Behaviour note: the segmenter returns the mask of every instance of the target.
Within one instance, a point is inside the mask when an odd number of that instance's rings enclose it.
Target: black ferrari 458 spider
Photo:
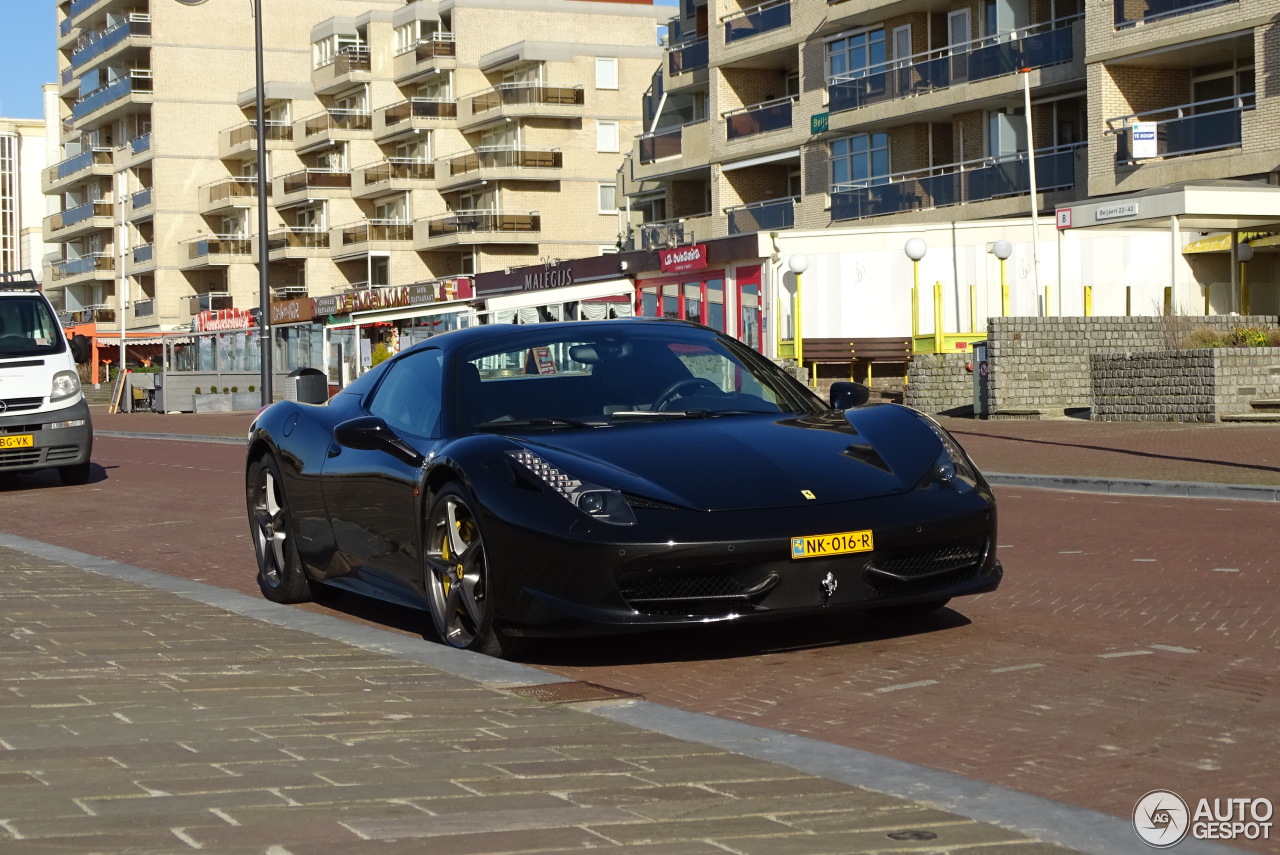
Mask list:
[[[264,595],[277,602],[295,602],[340,588],[428,610],[441,640],[456,647],[505,656],[521,638],[623,631],[870,609],[922,612],[941,608],[951,597],[995,590],[1003,571],[996,557],[996,510],[991,489],[953,438],[929,417],[901,405],[869,405],[866,386],[836,383],[831,407],[777,366],[737,340],[680,320],[631,320],[480,326],[436,336],[378,365],[322,406],[281,401],[261,412],[250,429],[246,473],[247,508]]]

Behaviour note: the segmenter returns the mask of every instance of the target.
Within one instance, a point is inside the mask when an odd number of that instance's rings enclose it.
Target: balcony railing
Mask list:
[[[395,179],[434,179],[434,163],[425,160],[404,158],[390,158],[384,162],[364,167],[360,170],[363,183],[367,186],[386,182]]]
[[[214,204],[222,202],[229,202],[234,199],[247,198],[253,198],[257,197],[258,182],[256,177],[237,176],[204,186],[207,202]],[[269,183],[266,188],[267,196],[271,196],[271,187]]]
[[[832,113],[948,88],[960,84],[1016,73],[1025,68],[1039,68],[1071,61],[1073,57],[1072,24],[1079,16],[1072,16],[1041,24],[1027,30],[1023,37],[1000,41],[988,37],[940,50],[934,50],[835,77],[829,83],[829,105]]]
[[[747,10],[741,15],[724,20],[724,39],[727,44],[791,25],[791,0],[773,0]]]
[[[289,174],[281,179],[283,192],[287,194],[310,189],[349,189],[351,185],[351,172],[343,170],[306,169],[302,171]]]
[[[562,152],[554,149],[540,149],[505,147],[482,147],[463,155],[444,159],[448,163],[450,175],[460,175],[485,169],[524,168],[544,169],[559,168],[563,165]]]
[[[457,108],[456,101],[450,99],[414,98],[407,101],[399,102],[385,108],[383,119],[385,125],[390,126],[411,118],[457,118]]]
[[[456,45],[455,34],[451,32],[439,32],[434,34],[428,39],[419,39],[415,44],[400,51],[398,55],[411,51],[415,52],[415,61],[420,62],[439,57],[456,57]]]
[[[1156,125],[1158,157],[1173,157],[1240,147],[1242,143],[1242,113],[1255,107],[1255,93],[1246,93],[1234,97],[1198,102],[1123,116],[1107,120],[1107,134],[1117,136],[1117,162],[1134,162],[1131,127],[1136,122],[1149,122]]]
[[[56,262],[51,267],[52,279],[56,281],[96,271],[114,271],[114,256],[107,253],[96,253],[78,258]]]
[[[130,13],[128,19],[103,32],[96,38],[83,44],[74,51],[71,58],[71,67],[76,68],[93,59],[130,37],[151,35],[151,21],[149,15],[142,13]]]
[[[253,253],[253,239],[247,236],[235,235],[212,235],[194,239],[188,242],[188,258],[194,260],[216,255],[242,255],[247,256]]]
[[[729,235],[794,228],[794,205],[799,200],[797,196],[770,200],[725,209],[728,219]]]
[[[133,70],[129,74],[91,92],[79,99],[72,108],[72,118],[77,121],[115,101],[135,93],[152,94],[152,74],[150,70]]]
[[[304,135],[310,137],[333,130],[370,130],[372,126],[371,114],[366,111],[344,110],[333,110],[314,115],[304,120]]]
[[[434,237],[481,232],[536,232],[540,230],[540,216],[538,212],[505,212],[474,210],[464,210],[428,220],[428,236]]]
[[[154,245],[149,243],[139,245],[132,248],[131,253],[131,259],[134,264],[141,264],[150,262],[154,260]]]
[[[367,71],[371,70],[370,52],[367,48],[359,47],[345,47],[336,52],[333,56],[319,62],[315,66],[316,70],[332,65],[334,75],[341,75],[350,73],[354,71]]]
[[[1225,5],[1234,4],[1239,0],[1114,0],[1114,24],[1116,29],[1132,27],[1144,23],[1150,23]]]
[[[641,164],[648,164],[664,158],[677,156],[682,153],[683,126],[672,129],[660,130],[639,136],[639,156]]]
[[[291,227],[268,233],[268,252],[291,248],[327,248],[329,244],[329,234],[327,230],[308,227]]]
[[[233,296],[228,292],[210,292],[187,296],[188,313],[194,316],[206,311],[226,310],[234,307]]]
[[[472,114],[478,114],[509,105],[534,104],[564,106],[582,106],[584,102],[584,93],[582,84],[522,83],[507,83],[470,97]]]
[[[95,5],[100,0],[72,0],[69,11],[69,18],[72,19],[76,18]]]
[[[709,55],[708,40],[704,38],[671,46],[668,50],[668,67],[670,75],[674,75],[707,67],[709,62]]]
[[[114,323],[116,319],[117,306],[105,303],[99,303],[84,306],[79,314],[82,322],[94,321],[95,322]]]
[[[138,155],[150,149],[152,144],[152,137],[151,133],[147,133],[130,140],[129,144],[132,155]]]
[[[723,114],[726,124],[727,140],[739,139],[757,134],[791,127],[794,97],[786,97],[761,103]]]
[[[155,314],[155,301],[152,297],[147,299],[138,299],[133,301],[133,313],[135,318],[147,317]]]
[[[410,220],[374,219],[357,225],[342,227],[340,231],[342,246],[373,241],[405,241],[413,239],[413,226]]]
[[[94,148],[66,159],[47,169],[45,173],[45,180],[51,183],[56,180],[62,180],[89,169],[93,166],[110,166],[113,161],[113,153],[111,148]]]
[[[1000,160],[985,158],[874,178],[867,181],[834,185],[831,194],[831,216],[833,220],[849,220],[924,209],[945,207],[1030,193],[1030,168],[1026,152]],[[1071,188],[1075,182],[1075,152],[1083,143],[1036,150],[1034,160],[1038,193]]]
[[[257,129],[256,122],[252,121],[233,128],[228,132],[228,142],[232,147],[257,142]],[[291,123],[275,120],[268,120],[264,122],[265,130],[264,137],[268,140],[291,140],[293,136]]]
[[[131,208],[135,210],[146,207],[152,204],[153,198],[153,188],[148,187],[134,193],[130,197]]]
[[[90,203],[80,205],[49,216],[45,220],[45,224],[50,231],[55,231],[75,225],[94,217],[114,217],[115,206],[110,201],[98,200]]]
[[[68,17],[60,22],[59,29],[59,33],[60,37],[67,37],[73,29],[71,17]]]

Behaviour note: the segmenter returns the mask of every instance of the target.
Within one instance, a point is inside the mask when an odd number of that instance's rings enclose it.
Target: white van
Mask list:
[[[0,273],[0,474],[55,467],[65,485],[82,484],[89,480],[92,443],[92,428],[89,409],[81,388],[76,364],[88,361],[90,341],[82,335],[69,342],[52,307],[29,270]]]

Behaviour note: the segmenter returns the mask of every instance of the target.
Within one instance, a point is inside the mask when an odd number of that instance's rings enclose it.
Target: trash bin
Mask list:
[[[327,378],[323,372],[314,368],[299,368],[291,372],[288,377],[288,386],[286,390],[286,399],[303,403],[322,404],[328,400],[328,389]]]

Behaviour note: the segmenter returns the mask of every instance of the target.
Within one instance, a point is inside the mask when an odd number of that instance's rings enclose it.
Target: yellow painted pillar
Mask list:
[[[976,332],[977,328],[977,312],[976,285],[970,285],[970,333]]]
[[[1008,317],[1010,313],[1010,308],[1009,291],[1006,273],[1006,259],[1000,259],[1001,304],[1002,317]]]
[[[935,283],[934,290],[934,353],[939,354],[943,352],[942,344],[943,332],[943,320],[942,316],[943,306],[943,302],[942,287],[940,281]]]
[[[1053,315],[1051,301],[1051,286],[1046,284],[1044,287],[1044,313],[1047,318]]]
[[[1088,317],[1092,316],[1092,286],[1087,284],[1084,288],[1084,315]]]
[[[918,274],[913,283],[911,294],[912,330],[913,337],[919,337],[920,332],[919,323]]]
[[[794,321],[793,319],[795,357],[799,365],[803,367],[803,350],[801,324],[801,273],[795,273],[796,285],[796,289],[793,308],[794,314]]]
[[[1250,315],[1250,289],[1248,277],[1248,262],[1241,262],[1240,266],[1241,288],[1241,315]]]

